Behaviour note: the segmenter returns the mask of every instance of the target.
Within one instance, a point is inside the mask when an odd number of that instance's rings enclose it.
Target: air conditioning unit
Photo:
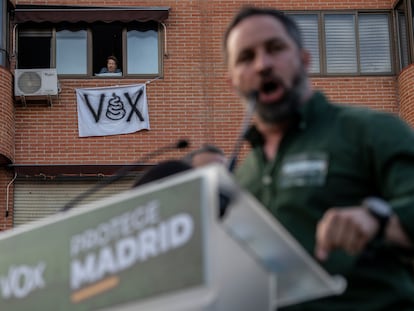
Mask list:
[[[15,85],[14,90],[15,96],[35,96],[54,95],[58,95],[58,86],[57,73],[56,69],[50,68],[44,69],[15,69],[15,80],[14,78]]]

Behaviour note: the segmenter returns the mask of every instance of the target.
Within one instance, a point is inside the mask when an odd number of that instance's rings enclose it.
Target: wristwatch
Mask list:
[[[390,218],[392,214],[392,210],[389,204],[385,201],[377,197],[368,197],[362,201],[362,206],[365,207],[369,212],[369,213],[377,219],[379,226],[378,230],[374,238],[375,239],[383,239],[385,234],[385,230]]]

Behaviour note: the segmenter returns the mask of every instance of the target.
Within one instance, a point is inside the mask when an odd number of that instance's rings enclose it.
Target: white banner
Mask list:
[[[91,88],[76,89],[78,116],[78,128],[80,137],[97,136],[103,136],[132,133],[144,129],[150,129],[146,93],[146,84],[133,85],[112,87]]]

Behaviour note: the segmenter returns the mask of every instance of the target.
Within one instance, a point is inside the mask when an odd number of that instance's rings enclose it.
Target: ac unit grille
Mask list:
[[[36,72],[24,72],[19,76],[18,81],[18,86],[21,91],[28,94],[32,94],[37,92],[40,90],[41,86],[41,76]]]
[[[15,96],[35,96],[54,95],[58,95],[58,88],[57,73],[56,69],[52,68],[45,68],[41,69],[15,69]]]

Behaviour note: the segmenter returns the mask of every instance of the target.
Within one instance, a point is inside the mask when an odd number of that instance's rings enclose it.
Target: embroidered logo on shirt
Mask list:
[[[282,166],[278,182],[280,187],[283,188],[303,186],[320,186],[324,185],[326,178],[328,167],[328,155],[323,152],[313,152],[309,153],[305,153],[297,154],[286,157],[282,163]]]

